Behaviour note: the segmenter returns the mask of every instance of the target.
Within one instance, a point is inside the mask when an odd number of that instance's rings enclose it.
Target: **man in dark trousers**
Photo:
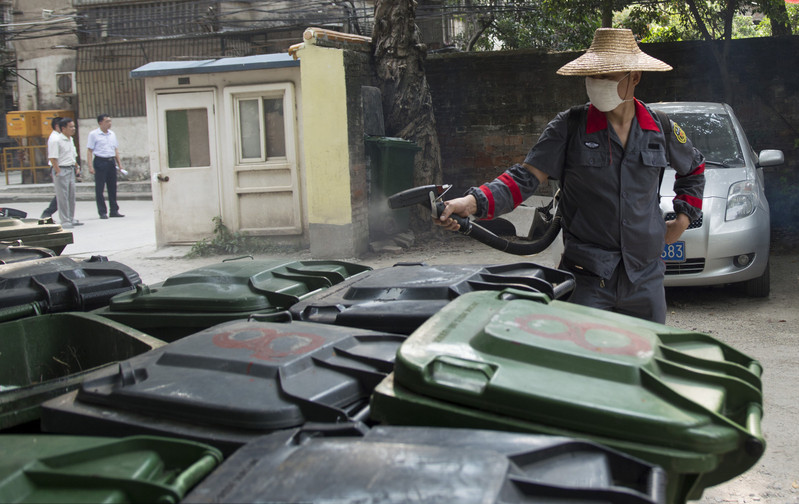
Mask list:
[[[596,31],[593,43],[586,53],[558,70],[558,74],[584,77],[590,104],[559,113],[548,125],[523,162],[512,167],[493,181],[469,190],[466,196],[449,201],[436,223],[448,229],[457,230],[459,226],[449,215],[491,218],[510,211],[535,192],[538,186],[549,178],[560,180],[564,250],[560,267],[575,274],[576,287],[570,301],[582,305],[609,310],[661,323],[665,323],[666,311],[664,282],[665,265],[660,257],[665,243],[673,243],[701,213],[704,184],[704,158],[677,124],[655,112],[634,97],[634,91],[644,72],[672,70],[671,66],[642,52],[629,30],[603,28]],[[676,171],[674,207],[677,218],[665,222],[659,204],[660,173],[668,163]]]
[[[87,145],[87,157],[90,173],[94,174],[96,203],[99,215],[101,219],[125,217],[119,211],[117,200],[117,169],[122,169],[119,157],[117,140],[114,132],[110,130],[112,121],[108,114],[100,114],[97,119],[99,127],[89,133]],[[107,186],[110,214],[107,209],[104,197],[104,191]]]

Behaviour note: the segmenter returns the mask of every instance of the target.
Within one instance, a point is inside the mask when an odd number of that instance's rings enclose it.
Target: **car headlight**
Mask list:
[[[731,185],[728,193],[725,220],[730,221],[745,217],[751,215],[755,210],[758,204],[758,194],[756,184],[752,181],[741,181]]]

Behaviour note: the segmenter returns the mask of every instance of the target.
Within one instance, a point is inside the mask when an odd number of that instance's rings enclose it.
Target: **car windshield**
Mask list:
[[[700,150],[705,157],[708,167],[740,167],[744,165],[744,160],[742,152],[731,122],[729,116],[725,114],[697,113],[670,113],[669,117],[676,123],[683,128],[695,147]]]

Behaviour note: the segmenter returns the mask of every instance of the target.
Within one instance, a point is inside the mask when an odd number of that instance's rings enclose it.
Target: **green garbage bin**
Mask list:
[[[165,438],[140,436],[121,439],[75,436],[5,435],[0,437],[0,502],[31,503],[123,502],[130,503],[177,503],[223,460],[221,453],[212,447],[194,442]]]
[[[54,223],[52,219],[23,219],[8,217],[0,217],[0,241],[21,241],[23,245],[48,248],[59,256],[67,245],[73,243],[73,233],[63,230],[59,224]]]
[[[192,270],[170,277],[164,282],[148,286],[140,286],[134,291],[112,297],[109,306],[93,311],[97,314],[127,325],[158,338],[170,342],[227,321],[247,318],[253,314],[273,314],[286,310],[298,301],[360,273],[371,270],[370,267],[347,262],[336,261],[237,260],[215,264]]]
[[[366,136],[366,150],[369,163],[370,189],[369,204],[369,222],[370,236],[374,239],[390,236],[408,229],[410,218],[410,209],[389,210],[385,200],[391,195],[413,187],[413,181],[414,161],[416,153],[421,150],[414,142],[400,138],[388,137]]]
[[[750,468],[763,454],[765,443],[759,427],[762,410],[761,366],[755,360],[705,334],[681,330],[613,313],[550,300],[544,295],[509,289],[499,293],[491,291],[468,293],[456,299],[413,333],[399,349],[394,372],[375,389],[370,410],[373,419],[391,424],[453,426],[529,432],[587,438],[662,466],[668,473],[668,500],[673,503],[699,498],[704,488],[726,481]]]
[[[40,406],[42,402],[77,388],[90,372],[103,366],[127,359],[165,345],[161,341],[133,329],[96,315],[78,312],[50,314],[24,318],[0,324],[0,430],[37,420],[40,416]]]

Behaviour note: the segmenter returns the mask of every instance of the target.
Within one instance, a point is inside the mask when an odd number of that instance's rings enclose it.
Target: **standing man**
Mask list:
[[[100,219],[106,219],[110,217],[118,218],[125,217],[119,211],[117,200],[117,169],[122,169],[119,158],[117,138],[111,128],[112,121],[109,115],[103,113],[97,117],[99,127],[89,133],[87,147],[87,157],[90,173],[94,174],[96,203]],[[107,185],[110,213],[108,213],[104,197],[104,189]]]
[[[643,71],[669,71],[672,66],[641,52],[630,30],[602,28],[596,31],[592,45],[585,54],[560,68],[557,74],[583,76],[590,105],[559,113],[548,125],[522,164],[515,165],[493,181],[469,190],[466,196],[449,201],[436,224],[456,231],[460,225],[448,217],[454,213],[466,217],[473,214],[480,218],[491,218],[510,211],[535,192],[540,183],[552,178],[560,181],[564,250],[560,267],[575,274],[576,286],[571,302],[664,323],[666,315],[664,280],[665,266],[660,257],[665,244],[674,242],[701,213],[704,184],[704,158],[678,125],[656,113],[633,96]],[[665,223],[659,205],[660,173],[669,164],[676,170],[674,209],[678,217]]]
[[[45,209],[41,215],[41,218],[44,219],[50,218],[57,210],[57,197],[54,196],[50,202],[49,206]],[[48,146],[51,138],[60,134],[60,122],[63,118],[59,116],[56,116],[51,119],[51,125],[52,131],[48,139]],[[47,163],[50,164],[49,158]],[[51,173],[52,171],[52,165],[51,167]]]
[[[83,224],[74,218],[76,198],[75,193],[76,176],[81,172],[76,163],[77,152],[72,138],[76,131],[74,120],[68,117],[61,119],[60,124],[61,132],[54,136],[52,134],[48,141],[48,156],[52,169],[60,223],[63,228],[70,228]]]

